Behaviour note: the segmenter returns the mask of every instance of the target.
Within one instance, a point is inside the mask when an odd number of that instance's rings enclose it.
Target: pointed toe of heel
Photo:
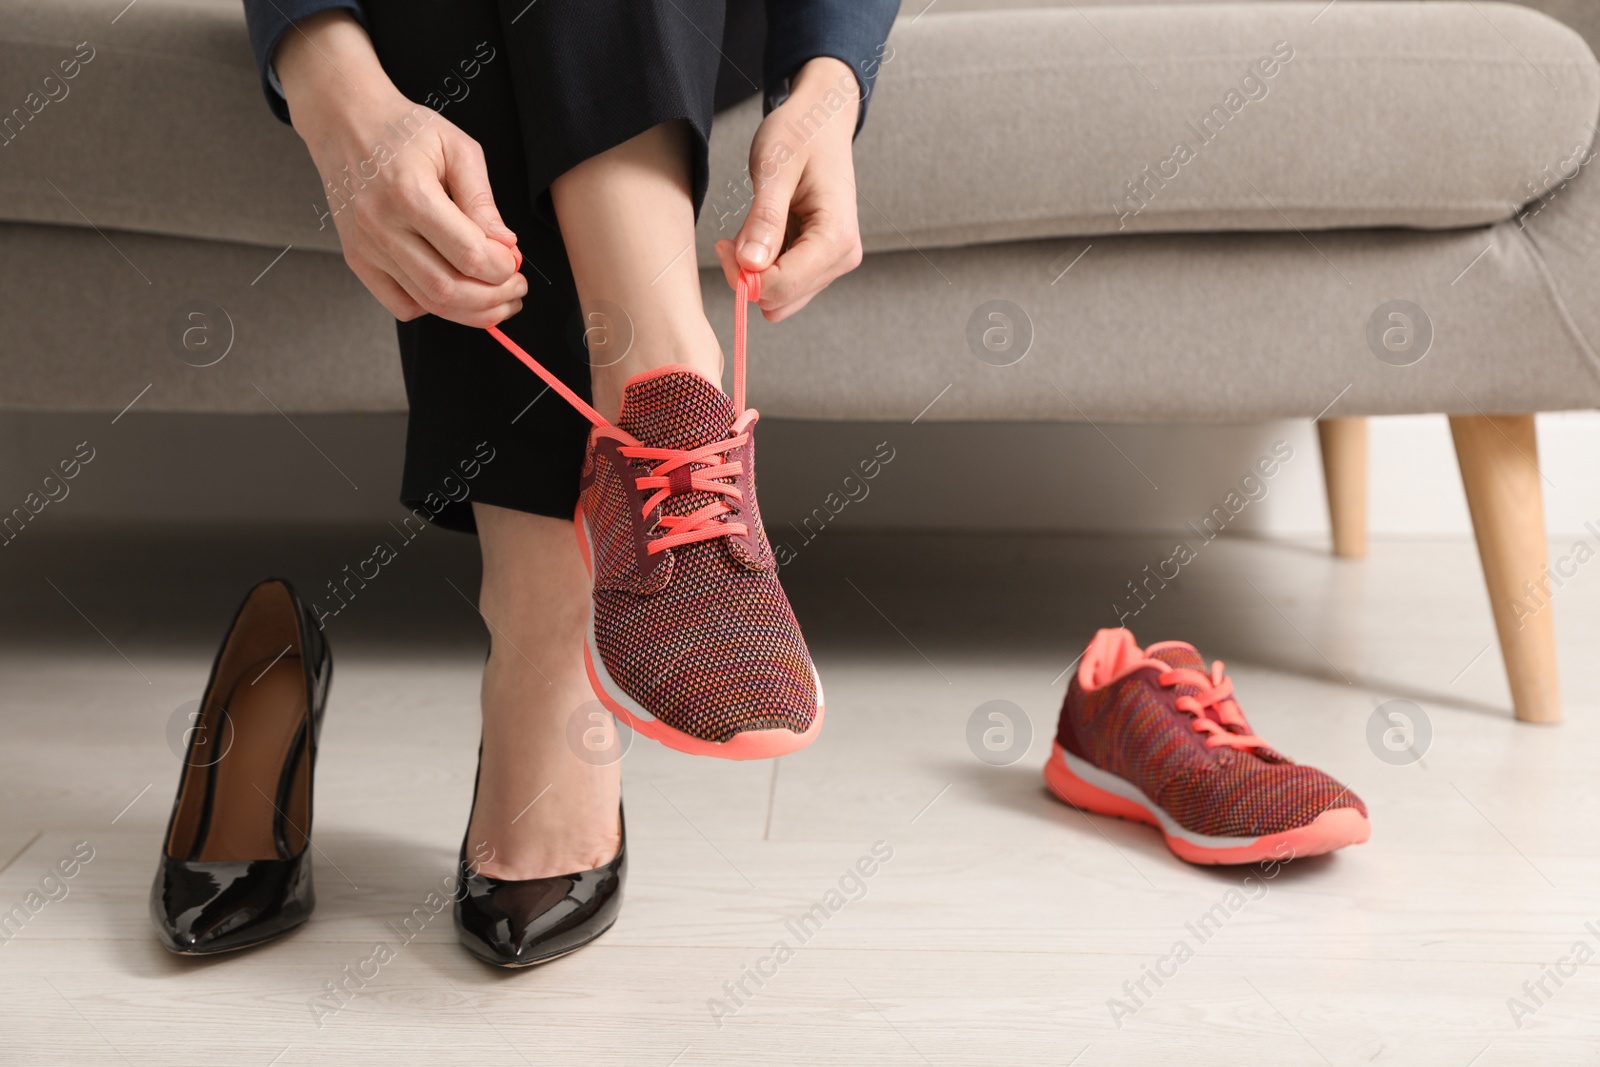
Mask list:
[[[455,898],[454,917],[461,944],[471,955],[492,966],[515,969],[546,963],[584,947],[610,929],[619,915],[626,876],[626,835],[624,826],[617,856],[602,867],[570,874],[526,880],[495,879],[475,872],[467,860],[465,840],[459,861],[461,882]]]

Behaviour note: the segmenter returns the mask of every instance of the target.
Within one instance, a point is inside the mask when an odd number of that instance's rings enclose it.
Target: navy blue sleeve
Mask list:
[[[364,16],[358,0],[243,0],[250,40],[260,73],[262,88],[272,112],[283,122],[289,122],[288,108],[271,63],[274,51],[279,41],[295,22],[323,11],[338,9],[347,10],[364,23]]]
[[[825,55],[848,64],[855,74],[861,96],[857,133],[861,127],[879,67],[893,55],[885,51],[885,43],[899,6],[899,0],[766,0],[768,27],[764,61],[765,105],[768,112],[789,96],[791,78],[807,60]]]

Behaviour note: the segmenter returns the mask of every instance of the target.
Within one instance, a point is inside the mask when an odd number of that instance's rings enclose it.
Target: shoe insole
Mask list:
[[[212,781],[209,824],[197,859],[208,861],[272,859],[281,858],[274,831],[278,816],[280,778],[287,772],[294,775],[297,790],[309,769],[285,766],[305,718],[305,685],[301,658],[287,654],[276,661],[264,660],[243,672],[225,706],[230,727],[220,733],[232,741],[222,758],[209,768]],[[287,838],[295,842],[307,831],[307,805],[292,798],[284,806]]]

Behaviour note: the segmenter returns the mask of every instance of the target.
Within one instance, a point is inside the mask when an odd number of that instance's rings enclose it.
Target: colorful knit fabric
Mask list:
[[[745,731],[763,729],[809,730],[819,698],[811,658],[777,575],[775,561],[761,524],[754,489],[753,411],[742,421],[731,400],[712,383],[694,372],[677,370],[636,379],[628,385],[618,428],[648,447],[687,450],[746,435],[713,461],[737,466],[739,473],[716,480],[737,487],[741,498],[692,488],[686,467],[666,498],[646,516],[640,512],[654,492],[636,489],[637,480],[652,473],[650,461],[625,458],[614,441],[598,431],[592,436],[584,472],[582,503],[594,555],[594,639],[608,675],[635,701],[660,722],[700,740],[719,743]],[[730,533],[649,553],[648,543],[663,536],[662,516],[688,516],[719,500],[731,510],[717,519]],[[712,464],[695,464],[696,473]]]
[[[1178,708],[1180,697],[1197,697],[1203,690],[1190,684],[1160,685],[1161,669],[1144,667],[1088,691],[1076,673],[1069,686],[1060,715],[1057,740],[1068,752],[1133,784],[1189,831],[1216,837],[1257,837],[1307,826],[1325,811],[1348,806],[1366,816],[1366,807],[1355,794],[1319,769],[1297,764],[1260,742],[1244,747],[1207,744],[1210,733],[1195,730],[1196,713]],[[1165,642],[1145,649],[1143,655],[1173,668],[1212,675],[1194,647],[1180,642]],[[1253,737],[1247,725],[1220,722],[1215,713],[1206,713],[1227,734]]]

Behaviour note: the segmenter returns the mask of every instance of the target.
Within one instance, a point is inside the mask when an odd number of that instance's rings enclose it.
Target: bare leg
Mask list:
[[[590,605],[590,583],[578,551],[571,522],[474,503],[483,561],[480,607],[490,628],[492,644],[482,683],[483,748],[477,800],[469,828],[468,854],[481,874],[502,879],[528,879],[597,868],[614,859],[619,847],[620,762],[599,766],[578,757],[568,740],[569,721],[577,710],[595,699],[583,665],[582,649]]]
[[[478,797],[469,831],[469,856],[483,875],[524,880],[598,867],[614,858],[619,845],[620,764],[596,765],[577,756],[568,737],[572,718],[595,701],[581,658],[592,594],[571,523],[475,503],[484,569],[480,605],[492,631],[492,648],[482,685],[484,739]],[[581,301],[588,309],[604,302],[624,309],[633,339],[625,358],[592,369],[595,404],[603,416],[614,420],[620,411],[623,382],[642,371],[672,364],[686,365],[719,382],[723,354],[704,314],[694,253],[688,126],[677,122],[659,126],[578,165],[552,183],[552,194]]]
[[[632,325],[633,341],[626,357],[611,366],[594,366],[592,378],[595,405],[602,416],[615,421],[621,406],[623,383],[640,372],[675,363],[689,366],[719,383],[723,358],[717,338],[704,315],[694,250],[694,218],[690,192],[690,128],[681,121],[653,128],[572,168],[551,184],[552,197],[581,301],[587,310],[604,301],[622,308]]]

